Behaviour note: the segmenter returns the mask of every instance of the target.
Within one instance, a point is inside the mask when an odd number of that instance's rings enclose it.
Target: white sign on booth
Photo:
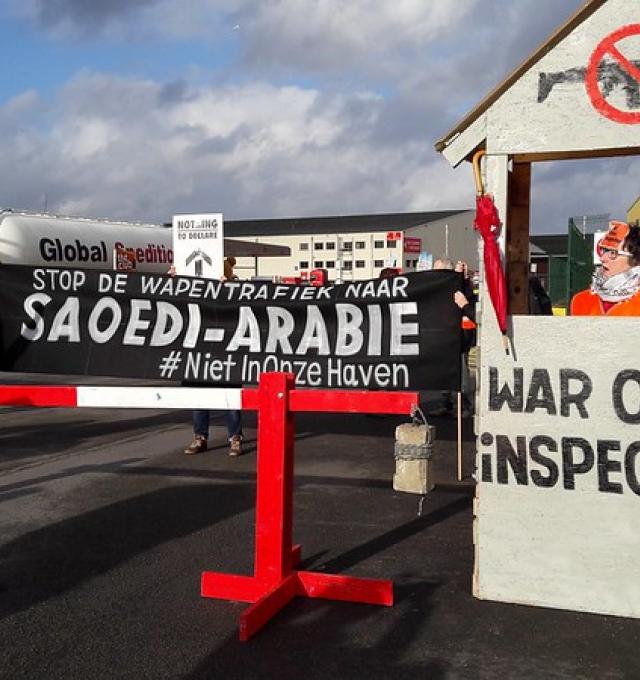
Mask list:
[[[492,307],[484,290],[480,316],[480,388],[476,424],[478,443],[474,538],[475,549],[474,594],[479,598],[640,618],[640,369],[638,365],[638,318],[510,316],[509,325],[510,354],[505,352]],[[479,148],[487,147],[485,192],[492,194],[504,225],[502,240],[509,232],[509,182],[512,160],[520,155],[519,162],[619,154],[637,154],[640,147],[640,16],[638,3],[627,0],[588,2],[510,78],[441,142],[441,152],[455,166]]]
[[[173,239],[174,263],[177,275],[220,279],[224,274],[224,240],[223,217],[222,213],[210,213],[208,214],[194,214],[174,215],[173,220]]]
[[[558,30],[556,35],[527,62],[525,67],[506,80],[508,87],[498,88],[499,94],[488,107],[478,106],[472,117],[443,140],[442,153],[455,166],[480,146],[486,144],[487,162],[500,155],[533,154],[591,153],[598,149],[623,149],[638,147],[640,134],[640,16],[637,3],[626,0],[608,0],[602,3],[588,3],[579,13],[584,14],[583,20],[571,24],[571,31]],[[491,172],[487,163],[488,179]]]
[[[640,123],[640,14],[637,7],[631,12],[629,0],[614,0],[605,4],[550,52],[544,56],[503,95],[487,120],[488,153],[505,150],[509,153],[546,152],[590,150],[602,145],[597,141],[606,136],[611,148],[628,146],[631,142],[629,135],[630,127]]]
[[[640,370],[637,359],[638,320],[621,318],[513,317],[514,356],[505,354],[498,334],[484,335],[482,353],[489,358],[482,368],[477,468],[475,594],[482,598],[619,615],[640,617],[640,421]]]

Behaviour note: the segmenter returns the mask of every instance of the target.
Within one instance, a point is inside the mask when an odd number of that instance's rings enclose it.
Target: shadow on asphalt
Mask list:
[[[201,480],[216,482],[247,483],[255,484],[256,478],[255,471],[197,469],[189,467],[128,467],[146,461],[142,458],[130,458],[118,462],[95,465],[81,465],[65,469],[61,472],[33,478],[23,482],[17,482],[0,486],[0,503],[7,500],[36,493],[42,490],[41,485],[59,479],[88,474],[120,475]],[[376,478],[330,476],[326,475],[296,475],[294,479],[294,488],[299,489],[308,485],[321,486],[388,489],[390,485],[388,480]],[[442,492],[473,494],[473,487],[442,484],[437,487]]]
[[[235,483],[231,485],[219,484],[214,485],[200,484],[177,486],[160,490],[109,505],[23,535],[0,548],[0,620],[78,586],[88,579],[106,573],[123,562],[163,544],[210,526],[253,508],[255,501],[255,490],[252,485]],[[213,492],[217,502],[211,503]]]
[[[444,658],[433,658],[415,665],[407,661],[407,655],[422,635],[427,621],[437,607],[434,597],[445,582],[422,580],[410,575],[402,577],[402,583],[394,585],[393,625],[381,626],[380,621],[385,612],[378,607],[333,601],[294,599],[262,630],[246,644],[238,644],[236,637],[228,638],[189,674],[184,676],[185,680],[202,680],[218,677],[266,678],[275,675],[282,678],[323,677],[341,679],[426,678],[436,680],[449,677],[450,665]],[[331,573],[339,573],[388,549],[470,508],[471,499],[463,496],[436,508],[432,512],[382,534],[326,562],[313,566],[321,554],[306,557],[300,568]],[[362,640],[354,631],[368,628],[378,632],[374,643]]]
[[[352,436],[394,436],[396,426],[400,424],[410,422],[409,416],[384,415],[380,416],[369,416],[361,414],[325,414],[303,415],[297,414],[296,419],[296,431],[314,434],[332,434]],[[437,430],[437,438],[443,441],[455,441],[457,436],[457,422],[455,418],[448,417],[427,417],[428,422],[436,426]],[[464,419],[463,424],[463,441],[470,441],[474,439],[472,419]]]
[[[52,418],[36,423],[23,423],[15,427],[3,427],[0,431],[0,462],[12,462],[38,455],[46,455],[96,443],[100,440],[119,435],[123,439],[135,436],[136,432],[144,436],[150,427],[155,429],[185,425],[185,441],[190,435],[191,411],[172,411],[168,413],[145,415],[143,411],[139,417],[97,422],[91,418],[77,421],[56,423],[55,412],[51,412]],[[368,416],[360,414],[296,414],[296,441],[327,434],[354,436],[393,436],[397,425],[410,421],[408,416]],[[439,441],[455,441],[457,432],[456,420],[452,418],[428,418],[429,422],[436,425]],[[464,420],[463,425],[463,441],[473,441],[472,420]],[[243,426],[248,429],[255,428],[257,419],[255,413],[245,413],[243,417]],[[247,439],[245,445],[245,453],[255,452],[255,440]],[[220,425],[221,415],[217,414],[212,418],[212,427]],[[213,451],[227,445],[210,446]]]
[[[108,421],[102,420],[98,422],[93,418],[77,421],[56,423],[54,413],[51,419],[35,423],[21,423],[15,427],[3,426],[0,432],[0,461],[12,461],[37,455],[61,452],[98,438],[107,438],[119,433],[122,438],[127,438],[139,431],[141,435],[145,435],[150,427],[157,428],[186,424],[187,429],[190,417],[188,412],[176,411],[160,414],[148,414],[138,411],[140,417]]]
[[[472,501],[470,496],[464,496],[415,519],[381,535],[335,558],[330,560],[322,565],[325,570],[330,573],[337,573],[346,571],[355,565],[383,551],[388,549],[428,528],[441,522],[469,508]]]
[[[145,458],[129,458],[114,463],[110,463],[95,465],[81,465],[68,468],[62,472],[30,478],[26,481],[0,485],[0,502],[24,495],[28,495],[36,492],[42,488],[39,485],[56,480],[84,474],[95,474],[99,473],[112,474],[118,474],[126,466],[142,462],[144,462]]]
[[[353,634],[355,630],[368,629],[381,631],[381,611],[379,607],[342,602],[296,599],[249,642],[240,645],[235,637],[230,637],[196,667],[192,673],[183,676],[184,680],[209,680],[213,678],[242,678],[248,680],[273,677],[288,678],[323,677],[338,680],[406,678],[410,679],[439,680],[449,677],[450,665],[444,658],[434,658],[416,663],[407,661],[408,653],[420,636],[434,606],[432,600],[441,584],[422,581],[395,587],[396,600],[393,625],[386,627],[386,631],[366,642]]]
[[[180,470],[176,471],[179,475],[218,480],[215,485],[197,484],[174,486],[113,504],[28,533],[0,548],[0,620],[77,587],[87,579],[108,572],[124,561],[150,550],[157,546],[213,525],[234,515],[253,509],[255,502],[255,485],[238,479],[255,477],[251,474],[226,473],[235,481],[231,484],[220,483],[227,475],[222,472]],[[341,572],[468,508],[472,499],[468,497],[463,497],[368,541],[320,565],[318,569],[330,572]],[[297,486],[307,483],[366,486],[382,487],[380,480],[304,477],[297,480]],[[119,469],[118,473],[154,475],[168,471],[146,468]],[[93,471],[117,472],[114,466],[93,466]],[[308,566],[322,555],[318,554],[303,561]],[[211,503],[212,489],[215,493],[216,503]],[[92,466],[83,466],[85,472]]]

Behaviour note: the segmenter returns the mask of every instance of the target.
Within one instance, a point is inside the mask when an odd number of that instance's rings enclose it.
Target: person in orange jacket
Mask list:
[[[596,269],[591,287],[576,294],[571,301],[570,315],[591,316],[640,316],[640,225],[631,226],[621,221],[610,221],[609,230],[596,246],[602,265]]]

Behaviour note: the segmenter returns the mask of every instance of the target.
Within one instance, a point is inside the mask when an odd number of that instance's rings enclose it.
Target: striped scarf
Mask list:
[[[593,277],[591,288],[592,292],[598,295],[603,301],[608,302],[617,303],[628,299],[640,290],[640,265],[632,267],[626,271],[608,278],[603,277],[602,267],[598,267]]]

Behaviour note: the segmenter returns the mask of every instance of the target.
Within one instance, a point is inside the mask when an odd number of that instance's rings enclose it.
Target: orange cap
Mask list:
[[[630,231],[629,225],[620,221],[609,221],[609,230],[605,235],[598,243],[598,247],[608,248],[616,250],[622,249],[622,246]]]

